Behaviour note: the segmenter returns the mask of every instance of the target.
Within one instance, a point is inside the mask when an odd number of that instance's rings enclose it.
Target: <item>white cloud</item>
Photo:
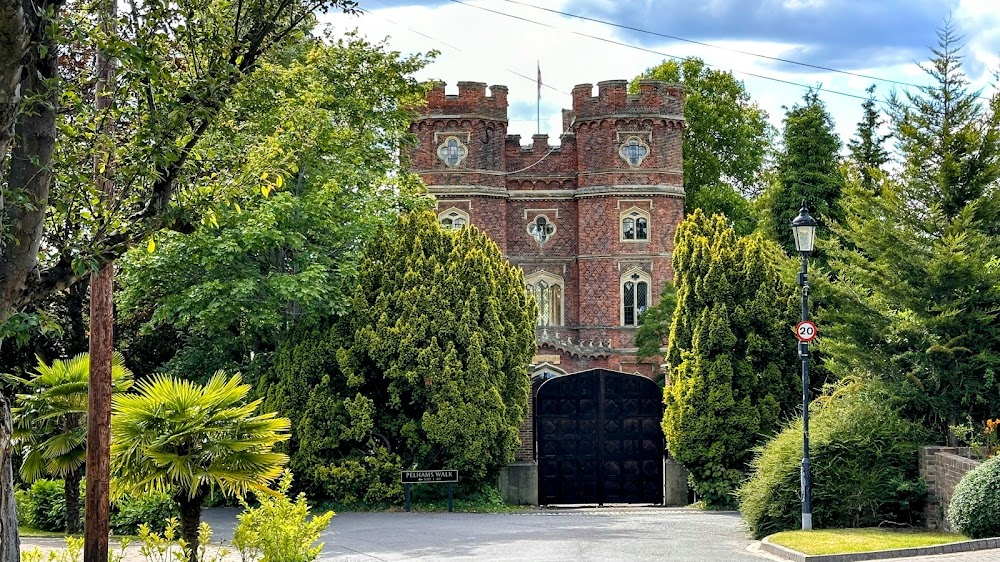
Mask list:
[[[804,88],[779,81],[810,85],[822,84],[822,95],[846,144],[860,118],[860,99],[834,94],[833,90],[863,97],[870,79],[796,67],[760,58],[688,43],[667,42],[641,50],[608,42],[636,44],[634,38],[624,38],[620,30],[594,22],[586,22],[498,0],[467,0],[470,4],[525,19],[517,19],[449,1],[432,5],[381,8],[377,1],[366,6],[371,12],[356,19],[339,14],[322,17],[340,31],[356,28],[372,41],[388,37],[390,46],[405,53],[441,50],[439,58],[417,76],[445,80],[453,89],[456,82],[466,80],[508,85],[511,107],[509,133],[519,134],[526,145],[535,131],[536,63],[540,64],[544,85],[541,102],[541,129],[556,144],[561,125],[561,109],[571,105],[570,92],[575,84],[615,79],[630,79],[662,61],[665,56],[649,51],[678,56],[699,56],[715,67],[732,71],[745,82],[753,99],[769,112],[773,124],[780,129],[784,106],[790,106],[801,100]],[[993,1],[962,0],[952,17],[960,30],[972,30],[967,37],[967,59],[977,71],[973,77],[981,87],[1000,61],[1000,5]],[[883,49],[879,58],[872,58],[870,67],[852,69],[858,73],[905,82],[926,83],[926,76],[915,64],[903,62]],[[791,59],[800,46],[777,40],[768,41],[712,39],[717,46]],[[571,0],[528,0],[554,10],[566,11]],[[894,85],[880,82],[877,92],[885,96]],[[936,36],[918,38],[929,47],[936,43]],[[607,8],[618,3],[599,1],[588,5]],[[746,73],[771,77],[780,81],[750,77]],[[894,60],[894,64],[882,67],[878,60]]]

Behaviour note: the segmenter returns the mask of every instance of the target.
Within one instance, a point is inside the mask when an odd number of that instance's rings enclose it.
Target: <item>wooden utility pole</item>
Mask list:
[[[108,562],[110,499],[111,366],[113,350],[113,298],[114,262],[109,262],[91,277],[90,362],[88,404],[84,562]],[[114,119],[109,115],[104,115],[104,133],[95,155],[95,179],[97,187],[103,194],[105,209],[109,209],[114,195],[113,175]],[[104,112],[110,112],[115,86],[115,60],[103,49],[99,49],[96,59],[97,71],[95,106],[99,116]],[[116,33],[117,1],[106,0],[100,4],[98,16],[102,33],[110,40]]]

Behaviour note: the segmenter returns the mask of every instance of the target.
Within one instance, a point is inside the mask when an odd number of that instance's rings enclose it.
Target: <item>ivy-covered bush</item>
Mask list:
[[[110,519],[110,527],[113,534],[122,535],[138,535],[140,526],[144,524],[153,532],[163,532],[168,521],[172,518],[178,516],[177,507],[170,494],[162,492],[148,492],[144,494],[131,495],[113,504]]]
[[[873,383],[853,383],[839,387],[813,402],[810,409],[810,453],[812,468],[812,495],[813,523],[815,528],[872,527],[887,523],[898,525],[920,525],[927,490],[918,475],[918,448],[927,442],[930,434],[922,426],[903,419],[896,411],[889,396]],[[800,469],[802,450],[802,424],[800,419],[790,423],[760,450],[752,463],[752,475],[737,493],[743,518],[755,539],[777,532],[801,527]]]
[[[399,456],[388,452],[382,447],[370,453],[315,467],[313,472],[315,481],[322,486],[323,497],[329,498],[337,504],[371,508],[376,508],[390,504],[398,503],[403,497],[403,485],[398,481],[402,465]]]
[[[956,487],[950,504],[947,509],[947,518],[952,527],[967,537],[975,539],[1000,536],[1000,483],[1000,457],[993,457],[964,475]]]

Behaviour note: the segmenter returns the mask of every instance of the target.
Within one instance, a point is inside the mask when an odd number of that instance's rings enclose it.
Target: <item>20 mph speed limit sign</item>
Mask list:
[[[806,320],[796,324],[795,331],[796,337],[799,341],[807,343],[812,341],[817,335],[817,329],[815,324],[811,321]]]

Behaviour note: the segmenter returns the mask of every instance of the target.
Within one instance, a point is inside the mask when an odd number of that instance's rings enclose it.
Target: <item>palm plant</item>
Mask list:
[[[27,392],[17,395],[13,410],[14,442],[23,456],[20,472],[21,479],[28,483],[44,477],[63,478],[65,489],[65,521],[67,533],[78,533],[80,520],[79,501],[79,484],[83,475],[86,453],[86,432],[90,361],[89,353],[82,353],[66,361],[56,359],[50,366],[39,358],[35,373],[27,379],[4,374],[8,381],[26,386]],[[119,352],[112,356],[112,392],[123,392],[132,385],[132,372],[124,366],[124,358]]]
[[[217,489],[226,495],[244,496],[252,490],[263,491],[281,475],[287,456],[272,450],[275,444],[289,438],[290,421],[273,413],[254,414],[262,400],[245,401],[250,389],[238,373],[227,379],[224,372],[219,371],[204,385],[160,375],[135,385],[138,392],[114,396],[112,408],[112,428],[111,465],[116,495],[157,491],[171,493],[179,509],[182,538],[190,549],[192,562],[198,547],[198,531],[203,503],[212,490]]]

